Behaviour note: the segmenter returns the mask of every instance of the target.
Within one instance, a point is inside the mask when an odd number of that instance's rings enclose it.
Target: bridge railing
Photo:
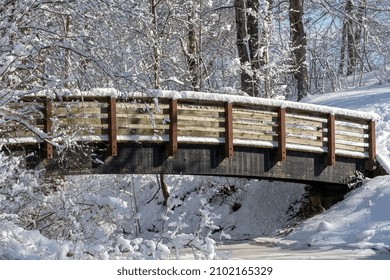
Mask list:
[[[338,156],[366,159],[368,168],[373,168],[376,156],[375,139],[375,121],[372,117],[329,108],[312,106],[296,106],[291,103],[254,101],[250,103],[225,98],[225,100],[187,99],[138,97],[133,99],[95,96],[72,96],[59,100],[38,98],[34,100],[26,100],[21,103],[9,104],[10,115],[20,116],[26,108],[38,108],[21,121],[20,117],[9,118],[0,125],[0,139],[3,144],[31,144],[44,143],[45,157],[53,158],[53,144],[67,140],[89,142],[107,142],[110,156],[117,156],[118,142],[160,142],[168,143],[170,156],[174,156],[181,143],[225,145],[226,158],[234,157],[234,146],[246,146],[276,149],[279,161],[286,160],[288,150],[324,154],[327,165],[334,165]]]

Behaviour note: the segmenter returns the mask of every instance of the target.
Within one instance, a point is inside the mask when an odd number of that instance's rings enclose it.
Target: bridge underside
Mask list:
[[[368,176],[364,159],[337,157],[335,165],[331,166],[326,166],[326,155],[321,154],[287,151],[286,161],[278,161],[277,151],[273,149],[235,146],[233,158],[225,158],[225,145],[202,145],[180,144],[175,156],[170,157],[166,143],[148,143],[144,144],[134,143],[118,143],[118,157],[106,157],[106,147],[103,146],[85,149],[67,154],[61,162],[57,157],[51,160],[40,160],[41,157],[38,152],[36,158],[29,158],[30,166],[36,168],[45,168],[48,174],[54,175],[99,174],[156,174],[161,173],[170,174],[248,177],[253,178],[309,183],[317,183],[346,185],[350,180],[349,176],[358,171]]]

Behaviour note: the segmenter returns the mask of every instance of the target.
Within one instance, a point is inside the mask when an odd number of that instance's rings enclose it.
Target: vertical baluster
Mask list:
[[[177,128],[177,100],[173,99],[171,99],[169,105],[170,122],[169,141],[169,154],[170,156],[174,156],[176,154],[178,147],[177,139],[178,135]]]
[[[108,101],[108,128],[109,148],[109,155],[112,156],[116,156],[118,155],[117,146],[117,135],[116,114],[116,99],[109,96]]]
[[[285,115],[286,111],[285,108],[279,108],[278,111],[278,161],[285,161],[286,159],[286,119]]]
[[[329,113],[327,122],[328,136],[327,134],[328,141],[328,145],[327,162],[327,166],[334,166],[336,162],[335,149],[336,149],[335,138],[336,138],[335,131],[335,116],[334,114],[330,114]]]
[[[233,107],[232,103],[225,102],[225,157],[228,158],[233,158],[234,153],[233,138]]]

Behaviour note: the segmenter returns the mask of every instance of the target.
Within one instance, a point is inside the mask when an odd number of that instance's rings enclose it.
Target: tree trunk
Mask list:
[[[247,30],[249,39],[248,42],[248,46],[250,57],[250,62],[252,77],[252,82],[251,80],[252,88],[252,96],[259,96],[259,70],[260,68],[259,57],[259,0],[247,0],[247,9],[248,13],[246,22],[247,26]]]
[[[191,81],[192,90],[196,91],[200,91],[200,84],[199,61],[199,54],[197,45],[196,17],[193,5],[188,14],[188,37],[187,58],[187,62],[189,69]]]
[[[70,88],[71,86],[71,84],[69,80],[70,79],[71,67],[71,54],[69,49],[66,49],[65,52],[65,56],[64,69],[65,85],[64,83],[65,88]],[[67,39],[70,33],[70,17],[71,16],[67,15],[65,17],[65,27],[64,34]]]
[[[235,0],[236,32],[238,53],[241,66],[241,90],[252,96],[259,96],[258,84],[259,58],[258,59],[259,46],[258,23],[258,0]],[[249,11],[247,17],[247,11]]]
[[[236,27],[236,31],[237,41],[236,41],[241,67],[241,90],[246,93],[251,94],[252,90],[251,78],[250,72],[244,68],[247,68],[250,60],[249,54],[247,50],[247,45],[245,40],[247,36],[246,19],[245,4],[245,0],[235,0],[235,7]]]
[[[159,2],[159,0],[156,4],[156,0],[151,0],[150,4],[151,8],[152,20],[152,29],[153,39],[152,37],[153,45],[153,64],[154,84],[154,88],[159,90],[160,86],[160,57],[158,32],[157,21],[157,6]]]
[[[274,0],[266,0],[265,2],[263,23],[261,33],[260,48],[258,48],[262,51],[258,54],[260,55],[259,61],[260,65],[258,65],[262,68],[263,84],[263,90],[265,98],[271,98],[272,96],[271,76],[271,72],[269,67],[269,50],[271,39],[271,35],[272,13],[271,8]]]
[[[308,94],[308,78],[306,60],[306,52],[307,46],[306,35],[304,30],[303,17],[303,10],[304,0],[290,0],[290,9],[289,13],[290,23],[290,32],[295,62],[295,79],[297,80],[298,102]]]
[[[344,73],[345,57],[345,52],[347,48],[347,40],[348,26],[348,22],[347,18],[345,18],[343,23],[342,36],[341,48],[340,53],[340,57],[339,68],[338,73],[342,75]]]
[[[355,41],[353,29],[353,15],[352,13],[353,9],[353,5],[352,0],[347,0],[345,9],[345,13],[347,18],[347,38],[348,44],[347,42],[348,48],[348,67],[347,76],[351,75],[355,72],[356,64],[355,42]]]
[[[164,200],[163,205],[166,206],[167,206],[168,201],[169,197],[169,191],[164,179],[164,174],[162,173],[160,173],[160,180],[161,188]]]

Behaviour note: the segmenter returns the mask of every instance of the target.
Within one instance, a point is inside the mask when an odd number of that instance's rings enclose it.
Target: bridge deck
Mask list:
[[[136,96],[132,98],[92,96],[75,96],[58,99],[32,98],[8,106],[10,113],[0,128],[2,143],[15,149],[22,148],[34,154],[30,161],[43,166],[53,173],[161,173],[242,176],[299,181],[318,181],[344,184],[356,170],[366,174],[374,169],[376,153],[375,144],[375,121],[372,115],[346,110],[290,102],[274,101],[263,99],[222,95],[212,98],[204,94],[184,94],[166,93],[157,98]],[[88,158],[81,157],[82,152],[71,155],[59,152],[71,150],[78,143]],[[72,161],[81,162],[75,165]]]

